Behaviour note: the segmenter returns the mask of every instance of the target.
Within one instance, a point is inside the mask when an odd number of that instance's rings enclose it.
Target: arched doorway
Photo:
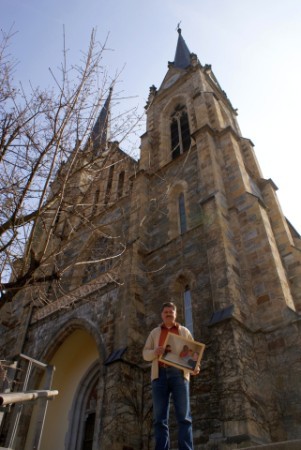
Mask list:
[[[76,405],[76,399],[82,391],[86,393],[86,398],[82,392],[82,401],[88,414],[92,398],[95,394],[95,387],[99,378],[99,356],[96,343],[91,335],[83,329],[75,329],[64,341],[57,350],[49,363],[56,367],[52,387],[60,392],[55,400],[49,402],[42,438],[41,447],[44,450],[65,450],[70,440],[70,430],[79,429],[79,424],[83,417],[74,415],[74,405]],[[92,440],[88,436],[90,436],[92,427],[92,421],[95,420],[95,409],[90,415],[87,431],[83,427],[81,435],[76,438],[81,439]],[[25,450],[31,450],[32,437],[32,433],[29,432]],[[73,449],[82,447],[82,443],[77,442]],[[87,378],[91,379],[88,385],[84,385]],[[89,378],[89,370],[92,370],[92,377]],[[75,425],[74,421],[77,421],[77,428]],[[87,443],[86,447],[89,448]]]

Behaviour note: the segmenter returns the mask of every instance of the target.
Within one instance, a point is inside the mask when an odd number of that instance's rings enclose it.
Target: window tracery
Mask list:
[[[170,127],[171,139],[171,147],[172,159],[177,158],[181,154],[185,152],[190,149],[191,140],[189,122],[188,115],[185,107],[178,105],[175,110],[171,117]]]

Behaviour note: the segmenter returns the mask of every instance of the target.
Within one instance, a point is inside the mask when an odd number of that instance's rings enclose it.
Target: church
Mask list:
[[[191,330],[195,340],[206,345],[199,374],[190,382],[195,450],[226,450],[257,447],[278,443],[281,450],[301,447],[301,237],[283,214],[277,197],[275,181],[263,177],[251,140],[242,136],[237,120],[237,113],[215,76],[210,65],[202,65],[196,54],[192,54],[179,29],[175,55],[159,88],[151,86],[146,107],[146,131],[141,137],[141,155],[138,162],[120,149],[118,142],[108,142],[107,130],[112,90],[93,128],[88,151],[78,158],[78,176],[66,189],[65,200],[80,210],[82,204],[91,205],[83,218],[62,207],[56,217],[50,247],[52,252],[64,243],[64,250],[54,262],[66,268],[59,286],[44,286],[45,302],[36,301],[37,295],[35,288],[17,294],[12,303],[10,321],[1,324],[1,359],[12,362],[10,369],[16,390],[26,382],[26,390],[55,389],[60,393],[51,402],[43,399],[1,410],[1,447],[19,450],[149,450],[153,448],[152,411],[150,384],[150,366],[142,359],[142,349],[148,334],[160,322],[160,309],[163,302],[174,301],[178,309],[178,321]],[[47,226],[52,218],[48,215],[32,234],[37,251],[45,244]],[[176,424],[171,407],[171,450],[177,450]],[[54,192],[68,167],[68,162],[59,172],[53,187]]]

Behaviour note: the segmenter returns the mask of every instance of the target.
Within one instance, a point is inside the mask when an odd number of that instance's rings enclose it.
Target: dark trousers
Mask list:
[[[175,409],[176,417],[178,424],[178,446],[179,450],[193,450],[192,423],[190,408],[189,391],[189,382],[183,376],[183,371],[172,367],[166,368],[159,368],[159,378],[152,381],[153,410],[154,418],[154,426],[156,445],[155,450],[169,450],[169,429],[168,425],[170,402],[170,397],[172,397]]]

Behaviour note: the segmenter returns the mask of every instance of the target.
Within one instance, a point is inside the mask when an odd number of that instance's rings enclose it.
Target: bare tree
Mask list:
[[[125,436],[130,434],[130,430],[134,428],[136,431],[136,448],[149,450],[151,447],[151,442],[153,418],[152,414],[151,387],[149,379],[148,367],[146,374],[141,366],[129,365],[132,363],[127,363],[127,370],[133,370],[131,381],[127,377],[124,378],[125,374],[122,369],[117,375],[119,377],[118,382],[118,387],[116,390],[116,380],[115,379],[110,387],[107,386],[106,396],[108,396],[109,410],[109,414],[102,426],[104,430],[103,437],[103,444],[105,447],[110,445],[111,428],[116,428],[116,421],[119,425],[119,432]]]
[[[0,188],[0,257],[1,287],[0,308],[23,288],[59,281],[69,268],[58,262],[63,252],[63,246],[69,244],[78,223],[88,222],[92,232],[99,231],[89,218],[95,213],[93,209],[98,202],[97,191],[91,196],[90,188],[92,181],[99,180],[107,169],[117,161],[111,161],[108,146],[115,146],[133,131],[139,121],[135,109],[118,116],[115,121],[107,115],[106,121],[110,121],[111,134],[110,138],[111,144],[107,144],[107,136],[93,136],[96,118],[103,107],[119,74],[111,78],[102,66],[107,43],[100,44],[93,29],[88,50],[83,56],[79,66],[68,66],[67,51],[64,44],[64,58],[57,74],[50,70],[54,83],[53,90],[30,87],[29,93],[21,84],[15,86],[13,79],[15,64],[9,53],[9,43],[14,33],[3,33],[0,48]],[[106,246],[101,258],[87,261],[77,261],[76,264],[104,263],[108,260],[117,259],[125,249],[121,241],[115,250]],[[73,205],[74,189],[78,192],[81,204]],[[61,234],[59,244],[53,245],[58,228]],[[106,235],[108,227],[107,223],[100,236],[115,237]],[[98,133],[107,133],[104,126]],[[120,163],[125,159],[120,151]],[[66,222],[67,212],[70,218]]]

